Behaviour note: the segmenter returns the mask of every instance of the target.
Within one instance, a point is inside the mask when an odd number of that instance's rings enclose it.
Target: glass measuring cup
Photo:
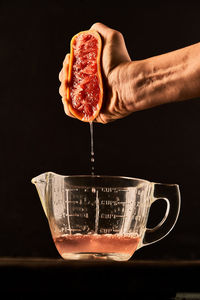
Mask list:
[[[174,184],[169,185],[149,182],[149,181],[133,178],[114,176],[98,176],[94,175],[64,176],[56,174],[51,172],[47,172],[32,179],[32,183],[36,185],[44,211],[48,220],[52,236],[58,251],[64,259],[104,259],[120,261],[125,261],[129,259],[135,251],[144,246],[160,240],[167,235],[176,223],[180,208],[180,194],[178,185]],[[161,222],[153,228],[146,228],[151,203],[160,199],[164,199],[167,205],[165,214]]]

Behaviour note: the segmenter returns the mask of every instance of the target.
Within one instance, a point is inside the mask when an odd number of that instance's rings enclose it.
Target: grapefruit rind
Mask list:
[[[68,82],[66,99],[69,110],[73,116],[74,116],[78,119],[85,122],[92,122],[98,115],[100,111],[102,105],[103,99],[103,86],[101,70],[101,58],[102,44],[101,37],[97,31],[93,30],[85,30],[87,31],[82,31],[72,37],[70,47],[70,57],[68,73]],[[99,100],[91,117],[86,115],[82,112],[73,107],[72,102],[72,100],[70,96],[70,85],[72,78],[72,70],[74,58],[74,50],[73,46],[77,38],[77,37],[82,34],[89,34],[94,36],[97,40],[98,49],[97,54],[96,60],[97,68],[97,73],[99,85],[100,92],[99,95]]]

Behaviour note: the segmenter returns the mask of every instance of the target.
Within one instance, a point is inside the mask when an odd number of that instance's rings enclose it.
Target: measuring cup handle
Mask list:
[[[175,184],[171,185],[162,184],[156,183],[152,183],[153,187],[153,191],[151,200],[151,204],[156,201],[160,199],[164,199],[166,201],[167,205],[165,215],[161,221],[158,225],[152,228],[146,228],[146,230],[143,238],[142,245],[143,246],[156,242],[161,239],[163,238],[171,231],[175,224],[177,220],[179,214],[180,208],[180,195],[179,186]]]

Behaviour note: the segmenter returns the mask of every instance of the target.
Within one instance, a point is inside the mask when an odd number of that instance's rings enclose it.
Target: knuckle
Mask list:
[[[107,124],[109,122],[105,115],[101,114],[99,114],[96,119],[96,120],[98,123]]]
[[[63,74],[63,69],[62,69],[59,74],[59,81],[62,82]]]
[[[63,88],[62,83],[59,88],[59,93],[62,97],[63,95]]]
[[[64,109],[65,114],[70,117],[72,118],[76,118],[74,116],[70,111],[68,107],[67,101],[65,97],[62,97],[62,101]]]
[[[100,22],[95,22],[91,27],[91,29],[95,29],[102,25]]]
[[[69,111],[68,107],[64,98],[62,98],[63,107],[64,107],[65,114],[69,115]]]
[[[117,30],[113,30],[110,32],[110,37],[114,40],[118,40],[116,41],[123,39],[123,36],[121,32]]]

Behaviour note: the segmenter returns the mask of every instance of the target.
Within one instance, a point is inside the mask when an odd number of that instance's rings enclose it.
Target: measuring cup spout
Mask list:
[[[48,173],[44,173],[38,176],[33,178],[31,181],[36,187],[37,191],[39,195],[40,200],[46,216],[47,216],[47,212],[46,197],[46,188],[48,180],[47,181],[48,175]]]

